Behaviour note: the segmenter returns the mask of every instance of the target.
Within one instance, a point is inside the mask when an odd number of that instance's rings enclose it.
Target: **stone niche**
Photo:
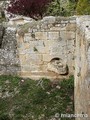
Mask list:
[[[56,73],[60,75],[68,75],[69,72],[68,67],[65,63],[62,62],[64,61],[59,58],[53,58],[48,64],[48,69],[47,67],[48,70]]]

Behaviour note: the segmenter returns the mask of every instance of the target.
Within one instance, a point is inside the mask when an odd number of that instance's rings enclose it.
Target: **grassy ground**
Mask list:
[[[75,120],[72,118],[60,118],[61,116],[61,114],[66,114],[64,113],[70,114],[74,113],[74,108],[73,103],[74,103],[73,99],[74,87],[74,79],[72,75],[69,79],[70,80],[66,80],[55,82],[51,82],[50,80],[42,78],[44,79],[37,81],[29,79],[23,79],[18,77],[8,76],[0,76],[0,120]]]

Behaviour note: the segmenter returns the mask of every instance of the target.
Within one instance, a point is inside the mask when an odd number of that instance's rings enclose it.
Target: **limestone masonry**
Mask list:
[[[18,75],[24,77],[29,77],[34,79],[38,79],[43,77],[53,79],[66,78],[70,75],[74,75],[75,77],[75,113],[80,114],[88,114],[88,118],[76,118],[76,120],[90,120],[90,67],[90,16],[82,16],[76,17],[78,16],[63,18],[65,17],[56,17],[50,16],[48,17],[44,17],[42,20],[38,21],[34,21],[34,20],[30,18],[22,17],[15,18],[11,20],[7,23],[4,22],[4,23],[0,25],[0,74],[5,74]]]
[[[46,77],[55,79],[56,78],[61,78],[74,73],[75,59],[74,61],[75,56],[74,52],[75,52],[76,28],[76,21],[74,17],[70,18],[52,17],[53,16],[49,17],[46,17],[42,19],[44,20],[38,21],[30,20],[26,20],[28,22],[25,22],[25,17],[24,19],[20,18],[14,19],[10,21],[5,29],[4,33],[3,38],[4,39],[0,40],[2,42],[0,56],[1,57],[0,62],[1,67],[0,68],[0,73],[3,74],[19,74],[20,76],[34,78]]]

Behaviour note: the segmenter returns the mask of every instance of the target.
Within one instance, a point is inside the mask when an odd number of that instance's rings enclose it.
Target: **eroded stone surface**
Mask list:
[[[47,67],[48,70],[56,73],[62,75],[67,75],[68,73],[68,69],[66,64],[64,63],[63,62],[63,61],[58,58],[59,59],[55,58],[57,59],[54,58],[54,59],[49,62],[51,63],[48,63],[48,69]]]
[[[2,31],[2,35],[3,34],[1,43],[0,54],[0,74],[14,74],[12,75],[16,74],[17,74],[17,73],[20,69],[18,55],[17,47],[16,34],[16,30],[17,29],[13,28],[12,29],[8,27],[8,28],[5,29],[4,33],[4,35]]]
[[[19,61],[17,65],[20,66],[19,72],[23,77],[28,75],[28,76],[32,77],[33,76],[32,73],[34,74],[39,73],[44,77],[49,74],[50,78],[55,78],[52,76],[59,77],[60,77],[60,74],[66,75],[67,71],[66,65],[68,65],[68,70],[69,68],[68,75],[69,75],[73,74],[74,70],[73,68],[74,64],[74,59],[73,61],[74,55],[74,50],[75,52],[74,43],[76,35],[75,34],[76,26],[75,17],[70,17],[66,18],[62,17],[57,17],[49,16],[51,17],[46,17],[44,18],[40,21],[29,20],[23,17],[19,17],[17,18],[11,19],[9,23],[7,24],[8,26],[5,30],[5,35],[3,36],[2,49],[4,49],[5,52],[10,51],[11,56],[7,54],[5,57],[6,57],[6,59],[1,61],[1,66],[3,62],[4,65],[7,60],[6,65],[11,62],[12,65],[15,62],[16,65],[16,59]],[[50,61],[55,58],[57,58],[57,57],[62,59],[63,63],[62,62],[63,66],[59,66],[58,64],[58,68],[53,68],[56,67],[51,65],[51,63],[49,66]],[[9,67],[4,67],[3,69],[9,69]],[[11,52],[12,50],[14,54],[12,56],[12,52]],[[2,73],[4,73],[2,69],[1,72]],[[27,75],[22,75],[24,73]],[[53,66],[50,68],[50,65]],[[12,57],[13,61],[11,59]],[[18,55],[18,59],[17,57]]]
[[[90,83],[89,85],[90,77],[90,64],[89,66],[90,62],[90,46],[89,48],[90,44],[90,16],[82,16],[76,19],[77,26],[76,37],[76,47],[75,52],[76,50],[75,55],[76,56],[75,63],[75,113],[78,114],[85,114],[89,117],[77,118],[75,119],[77,120],[89,120],[90,118],[90,107],[89,103],[90,97]]]

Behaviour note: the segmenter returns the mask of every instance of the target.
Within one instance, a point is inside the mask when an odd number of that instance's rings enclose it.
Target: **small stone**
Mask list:
[[[54,72],[58,74],[63,75],[68,73],[67,65],[66,65],[62,63],[61,64],[61,60],[52,60],[52,61],[48,63],[48,70]],[[63,62],[63,61],[62,60],[62,62]]]
[[[49,95],[51,93],[49,92],[45,92]]]
[[[21,82],[23,83],[24,81],[22,78]]]
[[[58,85],[55,87],[58,89],[62,88]]]
[[[9,80],[5,80],[7,81],[4,83],[9,84],[10,83]]]

